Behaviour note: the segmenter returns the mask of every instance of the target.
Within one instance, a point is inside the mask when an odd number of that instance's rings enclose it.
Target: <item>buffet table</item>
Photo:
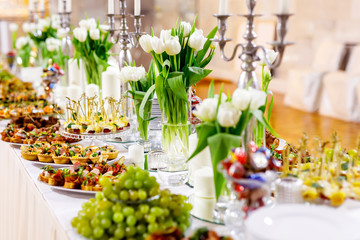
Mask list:
[[[70,223],[72,218],[76,216],[82,205],[93,195],[72,193],[54,190],[48,185],[38,180],[38,176],[41,171],[41,165],[36,165],[36,163],[22,159],[19,147],[15,147],[1,141],[0,146],[1,155],[0,160],[2,171],[0,175],[0,188],[2,192],[0,199],[0,239],[15,240],[34,239],[38,240],[67,239],[85,239],[75,232]],[[192,219],[192,225],[190,230],[203,226],[207,226],[220,232],[226,233],[227,229],[222,226],[214,225],[194,219]],[[172,192],[189,196],[193,193],[193,189],[187,186],[169,188]],[[121,154],[126,156],[127,150],[121,146],[117,146],[121,152]]]

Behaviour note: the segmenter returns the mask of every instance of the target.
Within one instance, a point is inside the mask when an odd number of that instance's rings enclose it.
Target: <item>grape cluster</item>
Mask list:
[[[159,185],[156,181],[156,177],[151,177],[148,172],[136,167],[129,166],[126,173],[120,175],[113,181],[106,177],[100,178],[100,183],[103,187],[103,191],[97,193],[95,199],[91,199],[83,204],[82,208],[79,212],[77,217],[73,218],[71,223],[73,227],[77,229],[77,232],[87,238],[96,239],[144,239],[154,232],[164,231],[171,227],[178,227],[181,231],[185,231],[190,225],[189,218],[192,205],[186,202],[186,196],[171,194],[169,190],[159,190]]]

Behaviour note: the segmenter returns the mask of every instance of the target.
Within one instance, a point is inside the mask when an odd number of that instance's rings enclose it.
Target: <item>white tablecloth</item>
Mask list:
[[[66,192],[52,190],[50,186],[37,180],[38,176],[41,171],[39,165],[21,158],[20,149],[11,147],[8,143],[0,142],[0,161],[1,165],[0,182],[0,240],[49,240],[56,239],[60,240],[73,239],[84,239],[75,232],[70,223],[72,218],[76,216],[82,204],[92,197],[84,194],[64,193]],[[221,233],[228,234],[225,227],[209,224],[192,218],[192,225],[190,230],[203,226],[214,228]],[[186,186],[169,188],[174,193],[188,195],[192,194],[192,189]],[[123,148],[120,154],[126,155],[127,151]]]

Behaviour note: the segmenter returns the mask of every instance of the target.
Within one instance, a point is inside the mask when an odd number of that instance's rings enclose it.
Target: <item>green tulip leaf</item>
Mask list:
[[[189,161],[203,150],[208,146],[208,138],[216,134],[217,132],[216,128],[214,123],[206,122],[205,122],[201,124],[197,126],[196,125],[196,130],[198,139],[198,143],[197,146],[195,150],[192,154],[187,161]]]
[[[188,68],[189,72],[189,86],[191,86],[199,82],[205,77],[209,75],[212,71],[212,70],[205,69],[197,67],[190,67]]]
[[[186,93],[185,87],[183,81],[183,77],[182,73],[178,73],[174,72],[176,73],[170,73],[168,77],[167,82],[171,90],[175,96],[187,102],[188,100],[187,91]]]
[[[241,143],[241,137],[239,136],[234,135],[226,133],[219,133],[215,135],[208,138],[208,144],[210,148],[210,151],[213,168],[214,174],[214,179],[216,195],[217,200],[222,191],[222,189],[224,185],[225,180],[223,174],[218,172],[217,167],[218,169],[218,164],[227,157],[231,149],[235,147],[239,147]]]
[[[149,97],[155,89],[155,85],[152,85],[145,94],[142,100],[139,111],[139,114],[142,119],[144,119],[144,108],[146,104],[148,101]]]

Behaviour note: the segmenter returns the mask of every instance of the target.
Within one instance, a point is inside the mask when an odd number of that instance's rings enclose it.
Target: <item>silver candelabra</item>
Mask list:
[[[281,63],[286,46],[293,44],[293,43],[284,41],[288,28],[288,18],[294,14],[274,14],[278,18],[276,27],[277,33],[277,41],[272,42],[270,43],[279,54],[278,58],[272,64],[269,60],[269,57],[264,46],[257,46],[254,41],[257,37],[257,36],[254,30],[254,18],[262,15],[258,14],[254,14],[254,10],[257,0],[246,0],[246,5],[250,13],[239,16],[245,17],[247,20],[246,32],[243,36],[245,43],[240,43],[236,45],[230,58],[225,56],[224,50],[226,43],[232,40],[225,37],[225,35],[227,28],[227,20],[232,14],[213,14],[218,20],[218,26],[219,38],[212,39],[212,41],[217,42],[220,48],[221,56],[225,61],[229,61],[233,60],[239,47],[242,47],[242,52],[237,56],[243,61],[241,66],[242,72],[238,84],[238,88],[245,88],[249,83],[254,88],[259,89],[256,73],[255,71],[257,63],[260,59],[257,53],[258,50],[262,51],[264,55],[264,60],[267,66],[272,69],[278,67]]]
[[[44,18],[45,14],[45,11],[43,10],[38,10],[38,0],[34,0],[33,3],[34,6],[34,10],[30,10],[29,14],[30,20],[30,22],[35,22],[37,25],[39,18]]]
[[[66,0],[61,0],[59,1],[63,1],[63,11],[59,11],[58,13],[60,21],[60,24],[61,28],[65,29],[67,33],[66,37],[62,38],[61,46],[62,52],[63,50],[64,55],[71,57],[72,49],[73,48],[70,34],[71,28],[70,30],[71,16],[71,11],[68,11],[66,7],[67,6],[66,2],[68,1]],[[62,82],[62,85],[67,86],[69,85],[69,74],[68,61],[65,61],[65,65],[64,68],[65,76],[64,74],[65,81]]]
[[[126,4],[126,0],[119,0],[120,14],[108,14],[108,22],[110,26],[110,34],[114,43],[119,43],[120,45],[119,60],[119,64],[120,68],[132,62],[132,58],[130,50],[133,47],[137,47],[139,42],[139,38],[146,33],[140,31],[141,25],[141,19],[144,15],[132,15],[134,22],[135,32],[128,32],[128,29],[126,17],[127,16],[126,11],[127,6]],[[116,19],[120,19],[120,27],[116,29],[115,22],[116,24]]]
[[[126,0],[119,0],[120,14],[108,14],[108,23],[110,27],[109,31],[112,39],[113,43],[120,45],[120,49],[118,61],[120,69],[125,66],[130,64],[132,61],[132,56],[130,51],[132,47],[138,47],[139,43],[139,38],[146,33],[141,32],[141,19],[144,15],[132,15],[134,22],[135,32],[128,32],[128,27],[126,17],[127,15],[126,10],[127,6],[126,4]],[[131,117],[132,113],[132,101],[127,100],[125,105],[127,110],[126,115]],[[120,91],[124,94],[129,90],[129,83],[121,83],[121,87]],[[120,19],[120,27],[116,29],[116,19]]]

